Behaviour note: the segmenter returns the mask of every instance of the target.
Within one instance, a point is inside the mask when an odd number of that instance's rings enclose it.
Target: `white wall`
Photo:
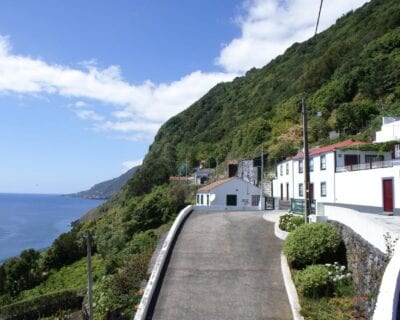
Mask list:
[[[261,196],[261,189],[251,184],[246,182],[239,178],[235,178],[214,188],[209,191],[205,192],[198,192],[197,195],[203,195],[204,199],[207,199],[207,193],[210,197],[210,206],[214,207],[221,210],[227,208],[234,210],[258,210],[260,207],[260,201],[256,206],[252,206],[252,195]],[[226,207],[226,198],[228,194],[237,195],[237,207],[232,206]],[[264,197],[260,197],[261,205],[265,201]],[[202,205],[206,206],[206,201],[204,201]],[[199,206],[198,202],[196,206]]]
[[[382,213],[383,211],[383,195],[382,178],[393,178],[394,198],[394,208],[399,209],[400,207],[400,166],[393,166],[395,167],[345,172],[336,173],[336,197],[334,202],[344,204],[348,204],[364,206],[382,207]]]
[[[294,197],[293,170],[294,170],[293,166],[295,161],[291,160],[290,160],[280,163],[277,167],[277,177],[276,181],[274,185],[274,197],[282,198],[281,197],[281,183],[283,186],[283,200],[286,200],[286,195],[287,197],[286,190],[286,185],[289,184],[289,199]],[[281,173],[281,169],[280,171],[281,165],[283,169],[282,172],[282,176]],[[288,167],[288,172],[287,174],[286,167],[287,165]]]
[[[314,199],[318,202],[333,202],[334,196],[334,180],[335,164],[334,155],[333,151],[328,153],[319,155],[315,155],[313,158],[314,164],[314,170],[310,174],[310,181],[313,185],[314,191]],[[299,173],[299,162],[297,159],[294,163],[294,198],[298,199],[301,198],[305,198],[299,196],[299,184],[303,183],[304,186],[304,173]],[[321,155],[325,155],[326,161],[326,169],[322,171],[320,166],[321,162],[320,161]],[[324,197],[321,196],[321,182],[326,182],[326,196]]]
[[[304,164],[303,167],[303,173],[299,173],[299,160],[291,160],[280,163],[277,167],[277,179],[273,181],[274,197],[280,198],[281,184],[283,184],[283,199],[286,200],[286,184],[289,183],[289,197],[297,199],[304,198],[305,193],[304,182]],[[314,189],[314,199],[319,202],[334,202],[334,184],[335,162],[334,152],[330,152],[325,154],[326,161],[326,170],[320,170],[320,159],[321,155],[317,155],[313,157],[314,165],[314,170],[310,174],[310,182],[313,183]],[[321,195],[321,182],[326,182],[327,196],[323,197]],[[299,184],[303,183],[303,197],[299,197]],[[289,174],[286,174],[286,164],[289,164]],[[283,175],[280,174],[280,166],[283,166]]]
[[[380,131],[376,132],[376,138],[375,142],[379,143],[380,142],[384,142],[398,140],[400,139],[400,121],[395,121],[387,124],[383,124]]]

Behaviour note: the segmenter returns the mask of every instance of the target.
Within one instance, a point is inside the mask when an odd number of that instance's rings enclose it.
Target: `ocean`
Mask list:
[[[23,249],[33,248],[39,250],[46,248],[61,234],[70,230],[70,223],[79,218],[91,209],[96,207],[104,202],[104,200],[92,200],[68,197],[59,195],[25,194],[0,194],[0,264],[6,259],[20,254]]]

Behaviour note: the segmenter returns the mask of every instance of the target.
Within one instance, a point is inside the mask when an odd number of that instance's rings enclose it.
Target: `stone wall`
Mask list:
[[[365,240],[351,229],[345,225],[338,222],[330,220],[329,222],[338,229],[341,234],[345,248],[345,255],[347,260],[348,268],[352,274],[356,285],[357,305],[361,315],[368,319],[372,318],[383,274],[387,264],[385,254]]]
[[[239,177],[248,182],[254,185],[258,185],[258,183],[260,179],[258,171],[258,167],[254,167],[253,164],[253,160],[240,160],[238,166],[238,177]]]

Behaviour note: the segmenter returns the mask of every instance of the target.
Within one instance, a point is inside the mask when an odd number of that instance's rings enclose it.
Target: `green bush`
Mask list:
[[[310,265],[306,269],[296,272],[294,276],[294,280],[297,288],[304,296],[316,298],[324,296],[329,294],[330,287],[329,282],[329,272],[327,268],[323,265]]]
[[[301,225],[304,224],[304,218],[300,216],[296,216],[290,213],[280,216],[279,224],[279,228],[282,230],[289,232],[293,231],[294,230]]]
[[[76,291],[69,290],[65,290],[49,294],[40,296],[36,298],[24,300],[10,305],[5,306],[0,308],[0,319],[5,320],[31,320],[37,319],[40,317],[53,315],[61,310],[76,309],[80,309],[82,302],[82,297],[78,295]]]
[[[315,264],[318,262],[328,262],[328,257],[334,255],[338,249],[341,242],[341,238],[339,233],[332,225],[324,223],[320,224],[313,223],[299,226],[298,228],[289,234],[284,244],[283,251],[291,265],[296,268],[300,268],[311,264]]]

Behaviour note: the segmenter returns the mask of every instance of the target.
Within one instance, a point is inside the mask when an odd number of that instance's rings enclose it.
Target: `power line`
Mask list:
[[[320,5],[318,15],[316,26],[315,31],[315,36],[317,33],[319,24],[321,12],[323,3],[323,0],[321,0],[320,3]]]

